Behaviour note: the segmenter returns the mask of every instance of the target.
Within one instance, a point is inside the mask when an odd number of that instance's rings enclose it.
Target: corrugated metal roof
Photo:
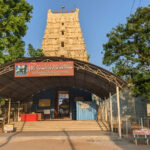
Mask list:
[[[20,59],[14,62],[11,62],[1,66],[0,69],[0,96],[2,97],[6,97],[11,98],[15,100],[26,100],[39,90],[48,88],[59,87],[75,87],[85,89],[95,94],[103,99],[108,97],[110,92],[113,94],[116,93],[116,86],[120,87],[121,88],[128,84],[123,80],[112,73],[102,68],[92,64],[85,62],[73,59],[68,58],[56,57],[35,57],[33,58],[28,58]],[[74,61],[75,76],[74,74],[74,76],[62,77],[64,76],[58,77],[37,77],[15,78],[14,75],[14,63],[17,62],[50,62],[52,61]]]

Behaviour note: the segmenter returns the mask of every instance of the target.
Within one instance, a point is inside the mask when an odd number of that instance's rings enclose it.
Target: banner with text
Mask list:
[[[31,77],[54,76],[74,76],[74,62],[70,61],[64,61],[62,62],[25,62],[15,63],[15,77]]]

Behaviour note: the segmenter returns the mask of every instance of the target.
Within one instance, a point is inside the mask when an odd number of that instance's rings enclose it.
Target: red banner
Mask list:
[[[51,76],[73,76],[74,74],[74,63],[71,61],[66,61],[62,62],[27,62],[15,63],[15,77],[34,77]]]

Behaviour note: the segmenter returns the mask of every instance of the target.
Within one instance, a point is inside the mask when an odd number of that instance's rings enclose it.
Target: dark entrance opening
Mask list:
[[[70,117],[70,104],[69,95],[69,91],[58,91],[58,118],[62,119],[65,118],[65,119]]]
[[[77,110],[76,108],[77,102],[82,101],[83,103],[89,101],[87,102],[91,102],[92,100],[92,93],[86,90],[75,87],[59,87],[55,88],[41,89],[41,90],[36,92],[33,97],[32,99],[31,112],[26,111],[25,113],[29,114],[30,113],[37,113],[42,115],[42,120],[51,120],[55,119],[65,120],[76,120]]]

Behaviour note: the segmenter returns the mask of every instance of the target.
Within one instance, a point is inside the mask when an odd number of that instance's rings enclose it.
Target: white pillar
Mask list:
[[[120,112],[120,106],[119,93],[119,87],[116,86],[117,98],[117,102],[118,116],[118,128],[119,138],[122,138],[121,131],[121,125]]]
[[[103,120],[103,110],[102,101],[101,101],[100,105],[101,111],[100,109],[101,115],[101,120]]]
[[[112,100],[111,93],[109,93],[110,105],[110,118],[111,130],[113,133],[113,117],[112,104]]]
[[[100,120],[103,120],[103,115],[102,112],[103,114],[102,108],[103,110],[102,105],[102,101],[100,101]]]
[[[97,113],[97,120],[99,121],[101,119],[100,114],[101,116],[100,107],[100,101],[98,102]]]
[[[19,109],[20,105],[20,101],[18,101],[18,121],[20,121],[20,110]]]
[[[107,101],[105,97],[105,99],[105,121],[108,121],[108,114]]]
[[[126,116],[126,135],[128,138],[128,118]]]
[[[104,99],[102,104],[103,110],[103,120],[105,120],[105,110],[104,103]]]
[[[8,124],[10,124],[10,116],[11,104],[11,99],[9,97],[8,106]]]

